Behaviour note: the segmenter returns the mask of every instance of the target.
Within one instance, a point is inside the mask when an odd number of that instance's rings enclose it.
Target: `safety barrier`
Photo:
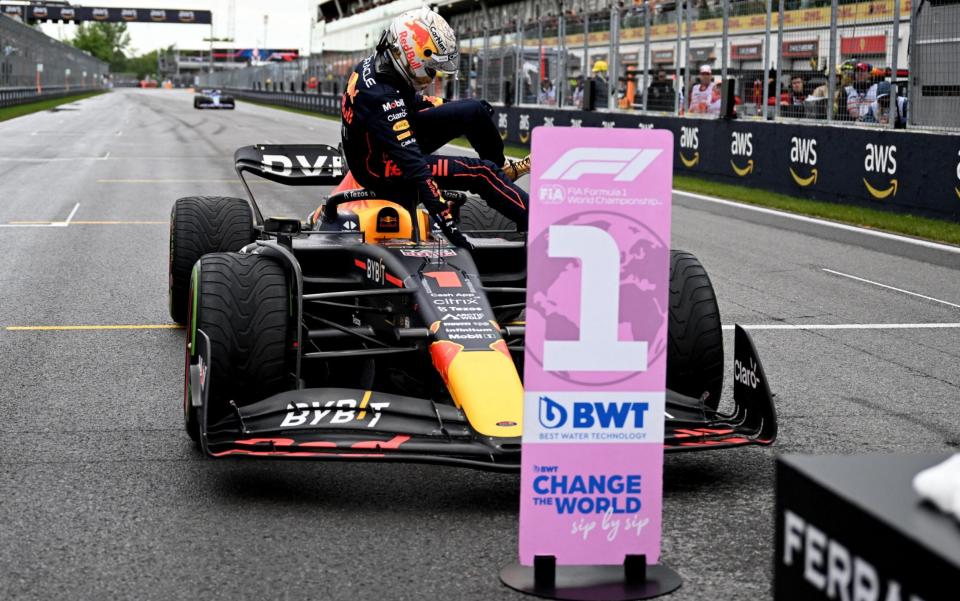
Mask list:
[[[76,86],[52,86],[43,88],[39,93],[35,87],[15,88],[0,88],[0,108],[2,108],[44,100],[66,97],[86,92],[97,88],[90,86],[86,87]]]
[[[904,130],[868,129],[836,125],[757,121],[662,117],[615,112],[594,112],[523,107],[496,107],[495,119],[502,138],[509,143],[527,146],[534,127],[549,126],[651,128],[672,130],[674,137],[674,162],[676,175],[689,175],[811,199],[842,203],[950,220],[960,222],[960,135]],[[338,116],[340,97],[330,95],[253,92],[246,90],[229,90],[239,98]]]

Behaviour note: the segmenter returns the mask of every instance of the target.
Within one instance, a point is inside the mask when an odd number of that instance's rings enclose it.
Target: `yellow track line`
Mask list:
[[[183,326],[175,324],[131,324],[129,325],[61,325],[39,326],[6,326],[4,330],[11,331],[77,331],[100,330],[139,330],[162,329],[183,329]]]
[[[73,220],[69,225],[167,225],[169,221],[133,220]],[[9,221],[8,224],[15,225],[26,225],[41,224],[48,225],[54,223],[61,223],[63,222],[40,221],[27,221],[22,220],[18,221]]]

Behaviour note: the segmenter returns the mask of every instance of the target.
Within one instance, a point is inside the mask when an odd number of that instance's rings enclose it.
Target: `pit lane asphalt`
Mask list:
[[[176,330],[0,331],[0,599],[520,599],[499,584],[497,570],[516,556],[518,477],[439,467],[328,463],[213,461],[199,456],[181,428],[182,332]],[[241,195],[231,167],[234,148],[256,142],[336,143],[337,123],[241,103],[235,112],[194,111],[186,92],[123,90],[0,124],[0,224],[21,221],[65,221],[79,202],[68,226],[0,227],[0,326],[169,323],[166,305],[167,218],[174,198],[192,194]],[[957,329],[899,330],[757,330],[753,333],[777,398],[782,432],[776,446],[667,457],[665,478],[664,561],[680,572],[685,583],[672,600],[769,599],[772,589],[774,462],[777,453],[934,452],[960,447],[960,333]],[[829,273],[826,268],[960,305],[960,255],[920,251],[915,247],[676,196],[672,245],[698,253],[715,282],[725,323],[790,324],[960,322],[960,309]],[[301,188],[299,199],[266,203],[264,213],[306,214],[320,194]],[[725,338],[731,364],[732,331]]]

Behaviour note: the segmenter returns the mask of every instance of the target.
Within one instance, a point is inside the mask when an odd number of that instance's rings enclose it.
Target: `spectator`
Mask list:
[[[583,108],[584,84],[584,78],[580,75],[573,83],[571,96],[573,105],[577,108]]]
[[[675,91],[672,82],[667,79],[665,70],[659,69],[656,74],[647,91],[647,110],[670,112],[674,111],[675,97]]]
[[[791,80],[791,87],[788,96],[788,104],[795,106],[802,106],[806,98],[805,85],[805,79],[800,75],[794,75]]]
[[[711,67],[708,65],[701,65],[699,72],[699,81],[693,84],[688,95],[689,103],[687,108],[689,113],[698,114],[702,114],[719,115],[721,102],[721,96],[719,87],[713,80]]]
[[[853,66],[854,78],[853,84],[844,89],[847,93],[846,107],[849,118],[853,120],[861,120],[865,116],[870,104],[876,100],[877,84],[873,83],[872,67],[869,63],[858,62]]]
[[[888,125],[890,118],[890,100],[892,89],[891,83],[886,82],[882,82],[876,85],[876,99],[868,106],[862,119],[863,121]],[[897,103],[895,128],[902,128],[906,126],[907,110],[907,99],[899,95],[899,90],[896,102]]]
[[[550,79],[545,79],[541,81],[541,88],[538,97],[538,104],[545,105],[556,105],[556,95],[554,87]]]
[[[608,67],[606,61],[601,59],[596,61],[592,68],[592,77],[594,84],[594,88],[593,104],[595,108],[608,108],[609,104],[609,95],[610,91],[607,76]]]

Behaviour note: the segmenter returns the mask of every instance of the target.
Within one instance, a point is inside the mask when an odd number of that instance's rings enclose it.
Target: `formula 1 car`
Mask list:
[[[494,470],[517,470],[520,464],[523,398],[521,381],[525,328],[526,249],[522,234],[494,234],[481,228],[485,204],[450,191],[445,197],[461,200],[461,221],[477,247],[471,252],[447,244],[422,207],[379,199],[373,191],[359,189],[344,167],[338,149],[321,145],[240,147],[234,165],[250,199],[190,196],[176,201],[170,217],[169,301],[172,318],[187,327],[183,408],[187,432],[207,455],[255,457],[431,462]],[[668,333],[666,451],[682,451],[771,444],[777,435],[776,413],[767,380],[749,334],[736,327],[733,398],[721,404],[723,361],[722,337],[716,298],[706,272],[693,254],[672,250]],[[309,220],[263,217],[246,180],[250,175],[293,186],[338,186]]]
[[[204,89],[195,95],[193,103],[195,109],[211,108],[220,109],[235,109],[235,100],[232,96],[225,94],[220,90],[216,89]]]

